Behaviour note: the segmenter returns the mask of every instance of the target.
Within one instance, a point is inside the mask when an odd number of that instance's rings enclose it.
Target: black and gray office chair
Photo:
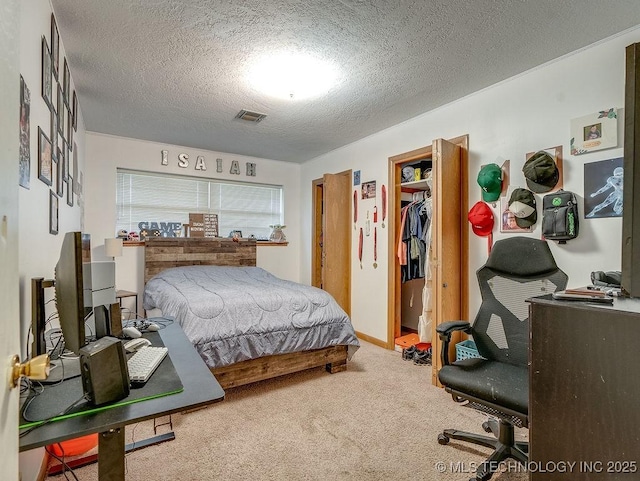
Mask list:
[[[489,421],[483,423],[484,430],[494,436],[487,436],[448,429],[438,436],[439,444],[447,444],[451,439],[466,441],[496,449],[478,469],[472,481],[485,481],[491,478],[501,461],[512,458],[526,465],[528,458],[528,443],[515,441],[514,426],[528,427],[528,362],[529,328],[527,299],[565,289],[568,276],[558,268],[546,242],[536,239],[518,236],[496,241],[485,265],[477,271],[482,303],[473,324],[463,321],[444,322],[436,328],[443,343],[442,355],[443,365],[439,373],[439,380],[456,402],[462,402],[489,415]],[[463,331],[472,336],[481,358],[470,358],[452,362],[448,359],[448,349],[453,331]]]

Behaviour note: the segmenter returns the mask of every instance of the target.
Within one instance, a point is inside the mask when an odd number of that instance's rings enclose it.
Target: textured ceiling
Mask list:
[[[640,24],[639,0],[306,0],[51,0],[88,131],[299,163],[374,133],[619,32]],[[331,59],[341,70],[339,83],[323,97],[306,101],[272,99],[254,90],[244,80],[251,64],[262,55],[284,49]],[[269,116],[257,125],[233,119],[241,108],[265,113]]]

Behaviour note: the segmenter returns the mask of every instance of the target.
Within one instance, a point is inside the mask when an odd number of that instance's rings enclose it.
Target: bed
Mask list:
[[[347,361],[360,346],[348,316],[328,293],[317,288],[280,279],[256,266],[256,241],[252,239],[153,238],[146,241],[145,254],[145,284],[143,306],[149,317],[158,315],[175,318],[224,389],[323,365],[331,373],[346,370]]]

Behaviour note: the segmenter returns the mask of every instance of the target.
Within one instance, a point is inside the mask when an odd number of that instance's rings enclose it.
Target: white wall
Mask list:
[[[20,9],[19,43],[20,59],[20,71],[30,92],[30,189],[19,187],[19,254],[21,346],[23,359],[27,353],[27,337],[31,324],[31,277],[53,278],[55,265],[58,258],[64,232],[80,230],[82,225],[82,207],[76,201],[73,207],[67,205],[65,196],[59,199],[59,235],[49,234],[49,191],[56,186],[50,187],[38,179],[38,126],[50,137],[50,112],[41,94],[41,36],[45,36],[51,49],[51,18],[52,8],[48,0],[19,1]],[[20,473],[23,480],[36,479],[45,450],[41,448],[20,454]],[[73,134],[78,150],[77,158],[80,170],[84,170],[84,126],[79,102],[78,130]],[[60,35],[60,69],[64,64],[64,39]],[[73,82],[73,66],[70,66],[72,92],[75,88]],[[46,294],[46,301],[54,297],[50,288]],[[50,313],[55,309],[50,303],[46,312]],[[18,125],[18,116],[16,111],[16,136]]]
[[[55,265],[57,261],[65,231],[81,230],[82,220],[82,207],[75,201],[73,207],[67,205],[65,184],[65,195],[59,199],[59,235],[49,234],[49,191],[56,188],[55,180],[51,187],[38,179],[38,126],[50,137],[50,112],[41,94],[41,36],[45,36],[51,49],[51,6],[48,0],[32,0],[20,3],[20,72],[30,90],[31,100],[30,112],[31,168],[29,189],[19,188],[20,284],[20,294],[23,355],[25,354],[26,338],[31,322],[31,277],[53,278]],[[78,131],[74,133],[74,140],[77,145],[80,170],[84,170],[84,126],[81,113],[79,111]],[[65,56],[64,39],[60,35],[60,70],[63,66]],[[69,66],[72,78],[71,87],[75,89],[73,82],[73,66]],[[48,291],[47,299],[51,298],[53,293]]]
[[[583,186],[583,163],[623,156],[623,138],[625,47],[640,40],[640,28],[636,28],[508,80],[322,156],[303,164],[301,181],[303,186],[310,187],[311,181],[326,172],[338,172],[349,168],[361,171],[362,181],[377,180],[379,200],[381,183],[388,184],[388,157],[429,145],[435,138],[451,138],[469,133],[470,152],[469,167],[469,206],[481,199],[476,177],[481,165],[493,162],[501,164],[509,158],[511,165],[511,186],[526,186],[521,170],[526,153],[559,145],[563,146],[564,168],[564,189],[576,192],[582,204]],[[620,270],[621,218],[583,219],[580,225],[580,237],[564,245],[552,244],[551,248],[559,266],[569,274],[570,286],[587,285],[591,270]],[[361,270],[357,258],[355,236],[352,248],[352,321],[357,331],[387,342],[387,300],[388,266],[387,262],[388,236],[378,234],[378,268],[374,269],[368,259]],[[578,156],[570,155],[570,120],[609,108],[618,107],[618,147]],[[474,272],[483,265],[487,254],[486,238],[477,238],[469,229],[470,247],[469,255],[470,315],[479,308],[480,298]],[[303,283],[311,280],[311,252],[304,249],[301,262]],[[302,216],[302,245],[311,244],[311,225],[309,216]],[[311,212],[311,189],[303,188],[302,213]],[[373,210],[374,200],[361,201],[360,213]],[[364,258],[371,257],[372,242],[365,237]],[[494,230],[494,240],[505,237],[497,224]],[[531,236],[539,238],[541,234],[539,221]],[[539,220],[542,199],[538,195]],[[447,86],[432,86],[438,90]]]
[[[116,235],[115,227],[116,215],[115,201],[116,197],[116,168],[123,168],[154,172],[280,185],[284,188],[285,233],[289,243],[286,247],[266,246],[257,248],[257,265],[284,279],[299,281],[301,250],[299,218],[303,217],[299,201],[301,194],[299,182],[300,166],[296,164],[219,152],[205,151],[185,147],[92,133],[87,133],[87,165],[85,180],[87,196],[85,207],[85,231],[92,235],[93,260],[104,260],[104,239]],[[118,288],[140,293],[138,310],[141,311],[143,284],[143,248],[125,247],[123,256],[116,259],[116,284]],[[188,168],[178,167],[178,156],[181,152],[188,154],[190,160]],[[256,163],[256,177],[246,176],[245,162]],[[195,170],[195,160],[198,156],[204,156],[207,171]],[[229,174],[232,160],[237,160],[240,166],[241,175]],[[161,150],[168,150],[168,166],[161,165]],[[216,173],[216,158],[223,159],[223,173]]]

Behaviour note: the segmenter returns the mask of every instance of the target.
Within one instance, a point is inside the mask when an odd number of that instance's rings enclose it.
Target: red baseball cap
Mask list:
[[[490,207],[484,201],[479,201],[471,208],[468,214],[468,219],[471,224],[472,229],[475,234],[482,237],[491,235],[494,225],[494,216]]]

